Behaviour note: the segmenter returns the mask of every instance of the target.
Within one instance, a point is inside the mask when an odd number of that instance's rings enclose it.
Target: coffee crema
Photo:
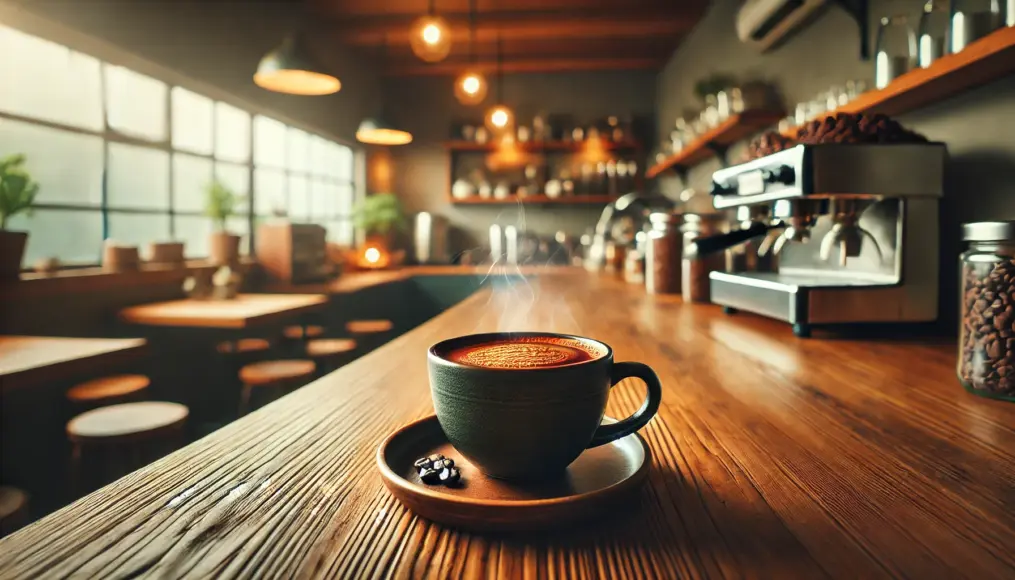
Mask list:
[[[550,337],[518,337],[465,346],[448,352],[446,358],[455,363],[484,368],[507,369],[521,369],[555,367],[579,363],[600,358],[606,354],[595,347],[578,340]]]

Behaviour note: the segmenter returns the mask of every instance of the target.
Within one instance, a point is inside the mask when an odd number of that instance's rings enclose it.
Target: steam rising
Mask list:
[[[582,335],[582,327],[574,316],[566,295],[542,290],[537,274],[538,267],[550,265],[555,256],[549,256],[546,263],[538,262],[528,257],[520,259],[515,263],[508,259],[510,254],[518,258],[518,248],[511,248],[510,242],[503,248],[491,248],[490,265],[482,281],[490,286],[491,290],[483,317],[477,323],[474,332],[521,332],[528,331],[551,332]],[[519,242],[526,231],[525,207],[519,199],[517,219],[511,224],[504,224],[503,212],[496,218],[496,224],[506,233],[513,228],[517,233]]]

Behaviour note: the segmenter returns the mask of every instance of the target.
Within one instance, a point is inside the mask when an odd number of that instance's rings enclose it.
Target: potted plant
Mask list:
[[[209,240],[209,260],[216,265],[229,265],[234,264],[238,261],[241,236],[226,231],[227,219],[235,214],[237,209],[243,199],[221,182],[214,179],[206,188],[206,203],[205,214],[212,219],[216,227]]]
[[[405,228],[405,220],[399,199],[393,193],[377,193],[366,197],[358,203],[354,211],[354,225],[363,230],[367,237],[367,243],[380,245],[388,249],[393,243],[394,235]]]
[[[405,228],[405,219],[399,199],[393,193],[377,193],[366,197],[358,203],[354,211],[354,225],[364,231],[366,237],[364,247],[356,253],[361,266],[369,268],[379,268],[391,265],[397,265],[400,261],[398,254],[393,254],[392,249],[395,244],[395,236]]]
[[[27,232],[7,231],[8,219],[21,213],[30,215],[39,189],[38,185],[24,168],[26,158],[22,153],[0,158],[0,281],[18,280],[28,234]]]

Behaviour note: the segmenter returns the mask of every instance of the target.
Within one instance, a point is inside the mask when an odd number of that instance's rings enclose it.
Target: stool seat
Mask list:
[[[0,489],[0,536],[13,532],[28,523],[28,497],[27,493],[17,488],[3,485]]]
[[[0,525],[6,523],[11,519],[15,518],[27,509],[28,499],[28,495],[20,489],[9,486],[0,486]]]
[[[313,358],[328,357],[353,352],[357,346],[356,341],[352,339],[315,339],[308,342],[306,348],[307,355]]]
[[[95,402],[122,397],[142,391],[150,386],[150,379],[143,375],[113,375],[92,380],[81,383],[71,388],[66,395],[69,400],[78,403]]]
[[[270,350],[271,345],[268,340],[257,338],[246,338],[233,341],[227,341],[219,343],[216,347],[217,351],[222,354],[241,354],[259,352]]]
[[[249,364],[242,367],[239,373],[240,378],[243,383],[250,386],[259,386],[310,378],[314,376],[315,368],[313,361],[303,360],[273,360]]]
[[[79,415],[69,421],[66,430],[72,442],[108,442],[147,439],[183,427],[190,412],[186,406],[170,402],[134,402],[98,408]]]
[[[310,338],[318,337],[324,335],[324,327],[317,325],[307,325],[305,326],[295,325],[287,326],[283,329],[283,336],[289,339],[297,340],[305,337]]]
[[[393,324],[390,320],[378,319],[376,320],[357,320],[349,321],[346,325],[347,330],[351,333],[356,334],[365,334],[380,333],[389,331],[393,328]]]

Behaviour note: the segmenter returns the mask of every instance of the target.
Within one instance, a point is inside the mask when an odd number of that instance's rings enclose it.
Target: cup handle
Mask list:
[[[647,397],[639,410],[629,417],[613,424],[601,425],[597,428],[588,448],[596,447],[624,437],[643,428],[656,413],[661,402],[661,384],[655,372],[645,364],[636,362],[619,362],[613,364],[611,375],[611,388],[625,378],[634,377],[642,379],[647,387]]]

